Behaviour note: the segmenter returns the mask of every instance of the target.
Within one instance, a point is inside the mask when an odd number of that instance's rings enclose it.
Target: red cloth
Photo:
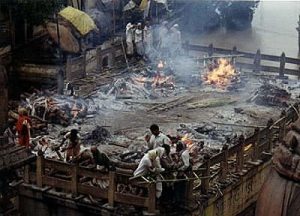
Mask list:
[[[20,145],[23,146],[29,147],[30,134],[29,130],[30,130],[29,126],[31,125],[31,121],[29,117],[27,116],[19,115],[19,117],[16,125],[16,129],[18,133],[18,140]],[[27,122],[29,124],[26,124],[26,120]]]

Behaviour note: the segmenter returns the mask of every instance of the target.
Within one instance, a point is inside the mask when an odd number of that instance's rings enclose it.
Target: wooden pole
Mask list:
[[[208,49],[208,55],[209,57],[213,56],[214,48],[213,49],[213,44],[211,44],[213,43],[209,44]]]
[[[116,21],[115,6],[115,0],[112,1],[113,7],[113,35],[115,35],[116,31]]]
[[[71,187],[72,194],[75,196],[77,196],[78,192],[78,164],[75,164],[72,168],[72,172]]]
[[[37,159],[36,168],[36,183],[38,187],[42,187],[43,186],[43,182],[44,168],[44,160],[43,155],[38,155]]]
[[[228,172],[228,145],[224,145],[222,150],[224,155],[224,158],[221,163],[221,178],[222,180],[226,179]]]
[[[256,128],[254,132],[256,136],[256,140],[252,143],[253,147],[252,160],[253,161],[257,161],[258,157],[258,150],[260,143],[260,129],[258,128]]]
[[[204,160],[206,160],[205,163],[205,169],[204,173],[203,173],[205,177],[201,183],[201,193],[206,194],[208,193],[209,184],[210,176],[210,161],[209,157]]]
[[[283,52],[280,58],[280,62],[279,73],[279,78],[283,79],[285,78],[284,75],[285,69],[286,57],[284,52]]]
[[[253,62],[255,69],[254,67],[253,72],[258,72],[258,74],[261,70],[261,53],[260,49],[258,49],[255,55],[254,60],[254,64]]]
[[[300,53],[300,16],[299,14],[298,27],[296,29],[298,32],[298,49]]]
[[[156,185],[155,183],[151,183],[149,184],[148,185],[148,211],[147,213],[151,214],[155,214],[156,208]]]
[[[242,134],[239,138],[239,144],[238,142],[239,146],[239,149],[236,156],[236,161],[237,159],[236,166],[236,171],[238,172],[242,172],[244,164],[244,149],[245,139],[243,135]]]

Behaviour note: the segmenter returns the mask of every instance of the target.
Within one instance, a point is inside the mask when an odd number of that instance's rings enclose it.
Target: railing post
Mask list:
[[[224,159],[221,163],[221,178],[222,180],[226,179],[228,172],[228,145],[224,145],[222,149],[224,155]]]
[[[207,194],[208,192],[209,185],[210,175],[210,161],[209,157],[204,159],[207,161],[205,161],[205,165],[204,178],[202,182],[201,183],[201,191],[203,194]]]
[[[71,191],[74,196],[77,196],[78,192],[78,164],[76,164],[72,166],[72,172],[71,187]]]
[[[116,173],[114,171],[110,171],[109,174],[109,181],[108,196],[108,203],[110,207],[113,207],[114,205],[114,196],[116,188]]]
[[[148,184],[148,211],[147,213],[151,214],[155,214],[156,212],[156,184],[152,182]]]
[[[43,182],[44,168],[44,158],[42,154],[38,154],[37,158],[36,167],[36,183],[38,187],[42,187],[43,186]]]
[[[283,52],[280,58],[280,62],[279,73],[279,77],[280,79],[284,79],[285,78],[284,73],[285,69],[286,57],[284,52]]]
[[[238,53],[237,48],[238,47],[234,46],[231,52],[232,55],[236,55]],[[231,62],[234,66],[235,65],[235,61],[236,57],[234,56],[232,56],[231,58]]]
[[[268,141],[268,148],[269,152],[272,152],[273,146],[273,129],[271,127],[274,123],[273,119],[271,119],[273,118],[269,119],[267,125],[268,129],[268,133],[267,137]]]
[[[261,70],[261,53],[260,49],[258,49],[255,55],[254,60],[254,67],[253,72],[258,72],[258,74]]]
[[[214,48],[212,42],[210,45],[209,43],[208,50],[208,55],[209,57],[213,56]]]
[[[298,32],[298,49],[300,52],[300,14],[299,16],[298,27],[296,29]]]
[[[30,166],[29,165],[25,165],[24,170],[24,181],[25,183],[29,183],[30,181]]]
[[[189,42],[190,44],[189,40],[186,40],[184,44],[185,55],[186,54],[188,57],[189,53]]]
[[[236,171],[238,172],[242,172],[244,164],[244,151],[245,139],[243,135],[242,134],[239,138],[238,143],[239,147],[236,157],[237,162],[236,163]]]
[[[253,143],[253,148],[252,161],[257,161],[259,154],[258,156],[258,151],[260,143],[260,130],[259,128],[255,128],[254,134],[256,135],[256,139]]]
[[[282,120],[280,125],[279,126],[279,131],[280,129],[279,133],[279,137],[278,137],[280,142],[283,141],[284,135],[285,137],[286,129],[286,112],[284,109],[281,113],[280,119],[281,118],[283,118],[283,120]]]

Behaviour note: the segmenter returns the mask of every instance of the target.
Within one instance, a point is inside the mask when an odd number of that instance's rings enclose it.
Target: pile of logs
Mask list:
[[[274,85],[265,83],[267,84],[262,85],[248,101],[250,102],[254,102],[259,105],[272,106],[288,106],[288,102],[291,96],[291,94],[286,91],[286,90]]]

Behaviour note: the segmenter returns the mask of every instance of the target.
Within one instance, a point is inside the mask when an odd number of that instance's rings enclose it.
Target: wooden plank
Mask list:
[[[66,172],[71,170],[72,166],[71,164],[67,164],[67,163],[61,161],[57,161],[53,160],[45,159],[45,162],[44,167],[47,168],[53,169],[57,171],[61,171]]]
[[[77,195],[78,193],[78,166],[76,165],[72,167],[72,173],[71,186],[72,194]]]
[[[136,205],[134,206],[148,207],[148,198],[144,197],[137,196],[129,194],[126,194],[115,192],[114,198],[115,202],[117,202],[125,204]]]
[[[78,193],[81,194],[88,195],[92,195],[92,196],[97,198],[108,199],[108,190],[106,189],[102,189],[99,187],[92,186],[83,184],[78,184]]]
[[[95,178],[100,179],[107,180],[109,179],[108,172],[102,172],[98,170],[93,169],[93,170],[87,168],[79,167],[78,170],[78,174],[81,176]]]
[[[69,181],[53,177],[48,176],[44,176],[42,177],[43,181],[43,185],[44,183],[45,185],[54,187],[63,189],[68,192],[71,192],[71,181]]]

